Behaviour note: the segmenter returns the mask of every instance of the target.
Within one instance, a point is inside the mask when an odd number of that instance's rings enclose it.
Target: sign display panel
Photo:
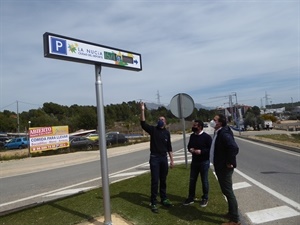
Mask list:
[[[56,149],[69,147],[69,137],[68,126],[51,126],[49,127],[35,127],[29,128],[30,153],[42,151],[52,150],[56,150]]]
[[[140,54],[127,51],[97,44],[95,44],[80,40],[66,37],[59,35],[48,33],[43,34],[44,44],[44,56],[49,58],[53,58],[90,64],[100,64],[104,66],[130,70],[140,71],[142,68],[141,56]]]

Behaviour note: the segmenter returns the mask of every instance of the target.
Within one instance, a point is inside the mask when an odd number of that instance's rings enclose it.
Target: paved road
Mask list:
[[[88,152],[78,152],[69,154],[32,158],[28,158],[20,160],[4,161],[0,163],[0,191],[1,195],[0,202],[0,212],[6,211],[25,206],[55,199],[62,196],[97,187],[101,185],[101,179],[100,156],[99,151],[90,151]],[[110,182],[115,182],[129,176],[136,175],[149,171],[148,161],[149,155],[149,142],[139,144],[108,149],[108,154]],[[182,135],[172,136],[174,149],[182,149]],[[138,167],[138,171],[133,171]],[[129,175],[127,171],[132,172]]]
[[[262,146],[259,144],[249,143],[245,140],[237,137],[237,141],[241,148],[241,152],[238,156],[238,168],[234,174],[234,182],[235,192],[237,196],[240,210],[245,217],[244,224],[263,224],[263,225],[288,223],[289,224],[299,224],[299,183],[297,178],[299,177],[299,154],[286,151],[272,147]],[[80,170],[86,170],[87,165],[96,164],[93,168],[100,168],[99,152],[94,151],[90,152],[80,152],[63,155],[24,159],[1,163],[0,181],[14,177],[23,177],[29,176],[33,173],[50,170],[54,177],[60,167],[72,171],[74,165],[80,166]],[[110,174],[110,180],[116,181],[122,179],[127,176],[137,175],[148,170],[148,157],[142,150],[148,147],[149,143],[143,143],[126,147],[121,147],[108,149],[108,157],[112,160],[121,157],[123,161],[126,161],[126,155],[134,153],[138,160],[140,151],[145,158],[140,163],[136,163],[136,168],[128,168],[130,169],[118,168],[114,170],[119,172]],[[88,183],[83,183],[77,186],[71,186],[47,192],[47,199],[55,198],[60,195],[76,193],[85,188],[91,188],[100,182],[98,177],[93,184],[90,179]],[[177,153],[176,157],[177,163],[184,163],[183,145],[176,147],[181,150]],[[3,212],[10,205],[4,205],[11,200],[1,201],[0,208]],[[173,141],[182,139],[182,135],[172,136]],[[209,128],[205,131],[212,134],[212,129]],[[25,195],[22,203],[26,203]],[[252,132],[248,135],[253,135],[256,133]],[[289,168],[295,164],[295,168]],[[284,215],[281,218],[277,215]],[[294,182],[287,182],[289,180]],[[262,165],[267,167],[261,167]],[[270,217],[265,215],[271,215]]]

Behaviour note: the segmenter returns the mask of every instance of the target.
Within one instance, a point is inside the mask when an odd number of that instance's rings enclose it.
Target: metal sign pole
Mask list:
[[[186,141],[185,124],[185,120],[183,114],[183,104],[182,95],[180,92],[179,97],[179,106],[180,110],[179,111],[180,117],[182,121],[183,129],[183,141],[184,147],[185,159],[185,163],[186,167],[188,166],[187,155]]]
[[[135,71],[141,71],[142,67],[141,54],[136,53],[101,45],[59,35],[46,32],[43,36],[44,50],[44,57],[83,63],[95,65],[95,76],[96,80],[95,84],[96,88],[97,114],[98,124],[99,146],[101,161],[100,159],[101,166],[103,195],[105,219],[104,225],[111,225],[110,199],[108,174],[106,141],[105,132],[105,122],[103,100],[103,94],[101,78],[101,67],[104,66]],[[18,131],[19,129],[19,120],[18,122]]]
[[[106,144],[105,129],[105,119],[104,115],[103,96],[103,92],[101,78],[101,65],[95,65],[95,76],[96,80],[95,84],[96,88],[97,113],[98,125],[99,145],[100,153],[100,161],[102,177],[102,188],[104,207],[104,225],[112,225],[111,214],[110,203],[109,180],[108,175],[107,152]]]

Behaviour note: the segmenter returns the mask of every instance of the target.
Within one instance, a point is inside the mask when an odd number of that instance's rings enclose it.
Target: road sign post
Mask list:
[[[95,83],[96,93],[97,111],[99,143],[101,172],[102,178],[102,186],[104,210],[104,225],[112,225],[111,217],[109,185],[108,166],[106,141],[105,132],[105,123],[103,99],[103,85],[101,79],[101,72],[102,66],[112,67],[114,68],[131,70],[136,71],[141,71],[142,69],[141,54],[130,52],[124,50],[113,48],[76,39],[50,33],[46,33],[43,35],[44,43],[44,57],[70,61],[95,65]]]
[[[185,124],[185,118],[191,115],[194,109],[194,102],[192,98],[188,95],[183,93],[179,93],[173,97],[170,104],[170,108],[173,115],[181,119],[183,127],[183,138],[184,146],[185,160],[186,168],[188,164],[187,159],[186,137],[186,134],[185,129],[186,131]]]

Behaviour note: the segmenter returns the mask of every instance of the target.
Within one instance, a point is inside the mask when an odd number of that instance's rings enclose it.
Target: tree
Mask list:
[[[254,114],[256,117],[260,116],[260,108],[257,106],[253,106],[251,109]]]
[[[4,113],[0,112],[0,131],[3,132],[16,132],[17,130],[17,115],[15,113],[5,110],[4,109]]]

